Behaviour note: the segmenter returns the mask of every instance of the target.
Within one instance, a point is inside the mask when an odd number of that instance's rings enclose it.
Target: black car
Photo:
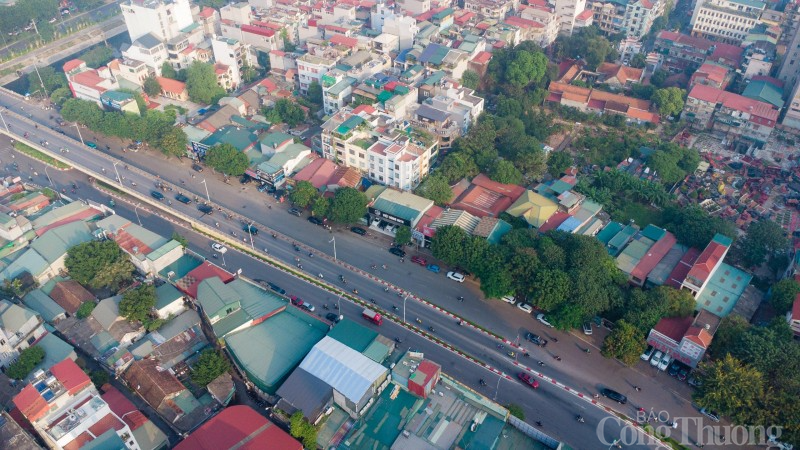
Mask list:
[[[622,394],[610,389],[605,388],[601,390],[601,395],[617,402],[621,404],[627,404],[627,397]]]
[[[364,236],[368,233],[367,232],[365,229],[358,227],[352,227],[350,228],[351,232],[352,232],[359,235]]]
[[[399,257],[405,257],[406,253],[401,249],[397,247],[393,247],[389,249],[389,252]]]
[[[244,232],[248,232],[253,235],[257,235],[258,233],[258,229],[252,225],[246,225],[242,228]]]
[[[327,313],[325,317],[327,320],[335,324],[339,322],[340,320],[340,316],[334,313]]]
[[[195,164],[192,165],[192,169],[198,172],[198,173],[203,171],[203,167],[200,165],[195,163]]]
[[[165,198],[163,194],[157,191],[151,191],[150,195],[154,198],[160,201],[164,199]]]
[[[537,345],[541,345],[543,343],[543,339],[539,336],[535,334],[528,332],[525,337],[529,341]]]
[[[252,179],[249,175],[245,174],[244,174],[240,177],[239,182],[242,184],[246,184],[253,180]]]
[[[268,287],[275,292],[285,296],[286,292],[286,291],[279,286],[271,282],[267,282]]]
[[[182,194],[177,194],[175,198],[178,201],[185,204],[189,204],[191,203],[191,199],[188,197]]]
[[[316,217],[312,216],[307,219],[307,220],[313,224],[317,225],[319,226],[323,224],[323,221]]]
[[[301,216],[301,212],[299,209],[295,208],[290,208],[288,211],[289,214],[299,217]]]
[[[674,361],[673,361],[669,367],[668,372],[669,376],[677,377],[678,374],[680,370],[681,364],[676,360]]]
[[[213,207],[204,204],[200,204],[199,206],[198,204],[198,210],[204,213],[204,214],[211,215],[214,211]]]

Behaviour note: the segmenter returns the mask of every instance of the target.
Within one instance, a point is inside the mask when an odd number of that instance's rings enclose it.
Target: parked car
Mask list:
[[[418,264],[422,266],[427,266],[427,260],[419,256],[412,256],[411,258],[411,262]]]
[[[661,351],[656,351],[654,355],[652,357],[650,361],[651,366],[656,367],[660,364],[663,354]]]
[[[688,384],[695,387],[699,387],[702,386],[702,381],[697,377],[693,376],[688,378]]]
[[[334,313],[327,313],[325,317],[327,320],[335,324],[339,322],[341,320],[341,316]]]
[[[541,337],[535,334],[528,332],[527,332],[525,336],[526,339],[531,342],[537,345],[541,345],[544,341]]]
[[[281,295],[285,295],[286,291],[284,289],[277,285],[271,282],[267,282],[268,287],[275,292]]]
[[[389,252],[399,257],[405,257],[406,253],[401,249],[397,247],[393,247],[389,249]]]
[[[150,195],[154,198],[160,201],[162,201],[165,197],[161,192],[155,191],[151,191]]]
[[[209,215],[213,214],[214,209],[210,206],[205,204],[199,204],[198,206],[198,210],[205,214]]]
[[[465,277],[463,274],[456,272],[451,271],[446,274],[447,278],[460,283],[464,283]]]
[[[323,223],[323,221],[317,217],[311,216],[306,220],[315,225],[321,226]]]
[[[536,319],[541,323],[548,327],[553,327],[546,319],[544,314],[543,313],[539,313],[538,315],[537,313]]]
[[[314,312],[315,310],[315,306],[309,303],[304,303],[300,306],[310,312]]]
[[[654,351],[654,347],[650,346],[648,346],[648,347],[645,351],[640,357],[643,361],[649,361]]]
[[[611,389],[603,388],[601,391],[601,395],[617,402],[621,404],[627,404],[627,397],[620,393]]]
[[[710,419],[715,422],[719,422],[720,418],[719,414],[714,411],[706,409],[707,408],[702,408],[701,410],[700,408],[700,413],[704,415]]]
[[[672,358],[666,354],[664,354],[658,366],[659,370],[664,371],[667,369],[669,365],[672,360]]]
[[[676,360],[673,360],[668,369],[668,373],[670,376],[677,377],[680,367],[680,362]]]
[[[505,295],[507,296],[503,296],[502,299],[503,301],[512,305],[513,305],[516,303],[516,299],[511,295]]]
[[[227,248],[221,244],[216,242],[211,244],[212,249],[220,253],[224,253],[223,254],[227,252]]]
[[[86,141],[85,143],[88,147],[96,149],[97,148],[97,144],[91,141]]]
[[[290,302],[294,305],[300,307],[304,305],[304,301],[300,298],[294,295],[293,295],[291,296],[290,297]]]
[[[428,264],[426,267],[426,269],[434,273],[438,273],[440,272],[440,268],[438,265],[434,264]]]
[[[175,198],[178,201],[185,204],[190,204],[192,200],[188,197],[182,194],[177,194]]]
[[[245,174],[243,174],[240,178],[239,180],[240,184],[246,184],[252,181],[252,179],[249,175]]]
[[[522,382],[535,389],[539,387],[539,383],[538,382],[531,374],[524,372],[519,372],[518,377]]]
[[[267,191],[270,187],[268,184],[264,183],[257,188],[258,193],[259,192],[263,192]]]
[[[592,335],[592,328],[590,322],[584,322],[582,327],[584,335]]]
[[[365,236],[367,233],[368,232],[364,229],[359,227],[352,227],[350,228],[351,232],[352,232],[361,236]]]
[[[684,381],[688,378],[689,368],[684,365],[681,365],[678,372],[677,377],[679,381]]]
[[[196,163],[192,164],[192,169],[199,173],[203,171],[203,167],[200,165]]]
[[[295,208],[290,208],[288,211],[289,214],[299,217],[301,216],[301,212],[299,209]]]
[[[258,229],[252,225],[251,225],[247,224],[249,225],[244,225],[242,229],[244,232],[248,232],[254,236],[258,234]]]
[[[531,313],[533,309],[532,306],[526,303],[519,303],[517,306],[518,309],[522,310],[527,313]]]

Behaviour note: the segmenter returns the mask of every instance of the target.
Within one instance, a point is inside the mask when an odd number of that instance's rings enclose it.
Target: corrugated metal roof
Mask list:
[[[386,368],[338,341],[329,337],[325,337],[314,346],[300,365],[301,368],[328,384],[352,402],[358,404],[375,381],[387,372]]]
[[[23,299],[26,306],[39,313],[45,321],[50,322],[59,317],[65,317],[66,311],[51,298],[39,289],[35,289],[27,294]]]

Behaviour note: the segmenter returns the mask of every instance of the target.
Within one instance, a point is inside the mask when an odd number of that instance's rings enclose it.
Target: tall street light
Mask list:
[[[75,128],[76,127],[79,137],[80,140],[83,146],[85,146],[85,144],[81,134],[79,125],[76,121],[74,124]]]
[[[248,223],[247,229],[252,250],[256,250],[254,248],[254,243],[251,230],[252,230],[253,223],[252,221]]]
[[[47,165],[45,165],[44,168],[45,173],[48,180],[52,188],[55,190],[55,188],[54,184],[47,171]]]
[[[0,111],[0,120],[2,120],[2,122],[7,132],[7,133],[11,133],[10,132],[9,128],[2,114],[2,111]],[[6,109],[8,108],[3,108]]]
[[[337,254],[336,249],[335,236],[332,236],[332,239],[328,242],[330,243],[332,242],[333,244],[333,248],[335,262],[337,259]]]
[[[211,202],[209,193],[206,181],[206,179],[204,179],[200,182],[205,186],[205,189],[207,196],[208,203],[210,204]]]
[[[406,323],[406,302],[409,296],[407,293],[403,300],[403,322]]]
[[[138,209],[141,205],[141,203],[137,203],[135,206],[135,207],[134,211],[137,218],[137,220],[140,226],[142,226],[142,223],[138,214]]]
[[[115,171],[117,178],[117,180],[121,188],[124,188],[122,181],[122,179],[119,174],[117,167],[117,164],[119,164],[119,161],[117,161],[113,163],[113,167]]]
[[[494,396],[493,401],[497,401],[496,400],[499,390],[499,384],[503,377],[503,374],[498,374],[498,378],[495,395]]]

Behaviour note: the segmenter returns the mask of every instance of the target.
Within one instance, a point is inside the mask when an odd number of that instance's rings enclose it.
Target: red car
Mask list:
[[[411,259],[412,262],[420,265],[424,267],[425,266],[427,266],[427,260],[419,256],[413,256]]]
[[[524,372],[518,374],[518,378],[526,384],[530,386],[535,389],[539,387],[539,384],[537,380],[529,374]]]
[[[303,300],[296,296],[292,295],[293,296],[290,296],[291,303],[296,306],[300,307],[304,305],[304,301]]]

